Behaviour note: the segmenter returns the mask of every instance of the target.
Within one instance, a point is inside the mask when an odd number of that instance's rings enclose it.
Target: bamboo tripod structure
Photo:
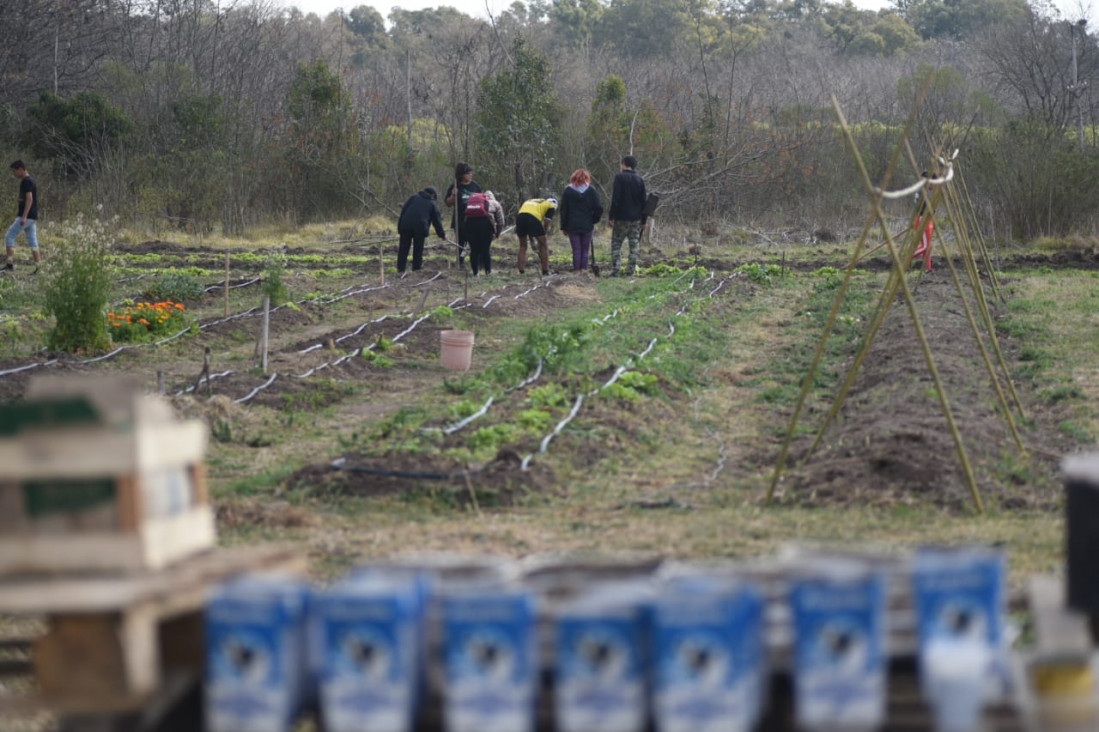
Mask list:
[[[852,255],[797,401],[766,496],[766,504],[771,503],[787,459],[800,416],[856,266],[867,255],[863,252],[867,237],[875,224],[879,226],[892,261],[891,271],[857,355],[803,462],[819,447],[827,428],[838,415],[876,336],[900,290],[903,296],[944,416],[947,422],[975,509],[979,513],[984,510],[975,475],[907,281],[908,264],[922,235],[922,226],[913,229],[905,245],[898,247],[887,228],[881,208],[882,199],[906,196],[908,191],[886,193],[885,188],[892,175],[902,150],[906,150],[914,171],[919,170],[908,142],[908,134],[922,100],[921,94],[887,169],[880,188],[874,188],[843,113],[834,97],[832,103],[841,128],[860,172],[872,208]],[[1021,417],[1025,416],[1000,347],[973,250],[979,250],[994,295],[1003,300],[989,251],[979,236],[972,236],[967,220],[975,220],[974,209],[963,186],[949,185],[954,177],[954,157],[947,161],[939,157],[945,170],[925,184],[933,187],[925,217],[932,221],[937,207],[946,212],[945,220],[951,223],[957,247],[981,322],[974,316],[965,287],[944,241],[940,240],[940,250],[945,258],[996,394],[1001,413],[1019,450],[1025,454],[1026,450],[1012,414],[1013,405]],[[989,339],[998,362],[999,374],[985,345],[982,327]],[[1010,405],[1000,380],[1002,374],[1012,399]],[[958,187],[966,194],[963,200]],[[922,180],[916,187],[924,187]]]

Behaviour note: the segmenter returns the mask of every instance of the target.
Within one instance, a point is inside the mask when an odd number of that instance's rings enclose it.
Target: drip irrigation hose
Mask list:
[[[236,289],[252,285],[262,281],[262,278],[254,278],[254,279],[238,284],[229,286],[228,289]],[[207,287],[204,289],[204,293],[208,293],[215,290],[225,290],[225,282],[221,282]]]
[[[59,359],[52,359],[47,361],[34,363],[10,369],[4,371],[0,371],[0,377],[3,377],[40,367],[53,365],[59,362]]]
[[[268,379],[268,381],[252,390],[248,395],[234,401],[235,403],[240,404],[250,401],[253,398],[261,391],[265,389],[273,383],[279,374],[275,373]]]
[[[230,375],[234,373],[231,369],[223,372],[212,374],[201,381],[209,382],[219,378],[222,378]],[[191,385],[177,392],[174,396],[181,396],[195,391],[195,385]]]

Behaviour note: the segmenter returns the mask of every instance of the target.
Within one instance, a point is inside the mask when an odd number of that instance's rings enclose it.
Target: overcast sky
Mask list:
[[[280,0],[286,7],[295,6],[306,13],[313,12],[323,17],[334,10],[341,8],[346,11],[363,4],[376,8],[383,18],[387,18],[392,7],[399,6],[408,10],[414,10],[445,5],[453,7],[469,15],[486,17],[486,0],[402,0],[398,2],[391,0]],[[1052,0],[1052,4],[1058,8],[1066,19],[1087,17],[1093,32],[1097,26],[1094,10],[1095,0]],[[888,0],[853,0],[856,6],[868,9],[879,9],[889,6]],[[487,0],[488,7],[494,15],[508,8],[514,0]]]

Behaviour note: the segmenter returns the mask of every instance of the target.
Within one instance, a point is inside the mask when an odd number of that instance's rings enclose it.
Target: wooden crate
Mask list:
[[[228,579],[245,572],[264,571],[304,573],[307,559],[300,550],[284,547],[256,546],[210,550],[158,571],[142,571],[113,576],[0,578],[0,614],[45,616],[48,630],[33,642],[31,661],[38,696],[14,700],[0,697],[0,720],[6,711],[31,711],[45,708],[69,714],[114,714],[146,708],[166,693],[175,693],[183,679],[193,684],[201,677],[205,650],[202,612],[211,590]]]
[[[207,438],[206,426],[198,421],[179,421],[160,398],[143,394],[133,383],[118,378],[82,380],[47,378],[31,383],[25,403],[0,405],[0,464],[5,468],[0,483],[0,574],[157,568],[216,544],[214,517],[209,504],[203,459]]]

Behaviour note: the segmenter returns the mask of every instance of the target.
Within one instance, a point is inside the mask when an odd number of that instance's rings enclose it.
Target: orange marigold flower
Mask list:
[[[176,305],[175,303],[175,308],[179,309],[180,310],[184,310],[185,308],[184,304],[178,303]]]

